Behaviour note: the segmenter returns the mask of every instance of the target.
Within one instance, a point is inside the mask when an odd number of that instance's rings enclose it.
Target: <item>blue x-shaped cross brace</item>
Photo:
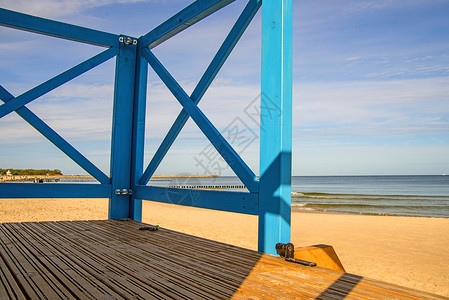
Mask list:
[[[159,61],[150,50],[162,42],[234,0],[198,0],[187,7],[162,24],[138,39],[138,45],[141,49],[141,54],[151,66],[183,107],[176,120],[140,179],[138,184],[145,185],[151,177],[190,116],[224,159],[251,192],[258,192],[258,179],[251,170],[203,113],[197,105],[247,27],[258,10],[261,4],[261,0],[250,0],[223,43],[190,97],[186,93]],[[17,97],[10,94],[7,90],[0,86],[0,97],[5,103],[0,106],[0,118],[15,111],[42,134],[89,173],[102,183],[109,183],[108,177],[25,106],[28,103],[111,58],[117,55],[119,50],[117,35],[76,26],[0,9],[0,24],[25,30],[30,30],[45,34],[92,44],[112,47],[49,80]],[[16,21],[20,16],[21,23]]]

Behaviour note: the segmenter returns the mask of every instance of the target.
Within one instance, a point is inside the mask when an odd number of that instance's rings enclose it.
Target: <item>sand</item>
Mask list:
[[[332,244],[347,272],[370,278],[377,279],[449,297],[449,219],[405,217],[370,216],[292,212],[292,241],[296,247],[318,244]],[[145,201],[143,205],[143,222],[158,224],[163,227],[251,249],[257,249],[257,217],[225,212],[164,204]],[[108,199],[0,199],[0,222],[10,222],[107,219]]]

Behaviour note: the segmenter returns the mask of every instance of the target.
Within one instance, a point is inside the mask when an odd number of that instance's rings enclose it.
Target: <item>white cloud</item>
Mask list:
[[[294,133],[295,165],[301,164],[300,172],[311,174],[326,172],[338,173],[338,164],[350,160],[347,153],[351,153],[353,160],[361,165],[367,155],[374,155],[378,161],[382,161],[382,155],[376,155],[376,149],[365,151],[367,146],[360,143],[359,137],[368,138],[372,136],[401,136],[425,134],[446,133],[449,125],[449,110],[447,97],[449,90],[445,78],[431,79],[399,80],[391,82],[372,81],[345,83],[341,82],[325,83],[296,83],[294,89]],[[41,116],[65,138],[75,146],[83,142],[107,141],[110,137],[112,96],[112,85],[101,85],[70,83],[64,88],[60,88],[29,106],[37,115]],[[236,117],[246,118],[243,109],[259,94],[258,86],[240,86],[229,80],[224,80],[214,85],[206,95],[201,105],[204,112],[220,130],[224,128]],[[147,143],[147,160],[158,145],[157,138],[163,137],[181,108],[162,84],[152,84],[148,87]],[[178,161],[181,154],[182,167],[199,172],[192,157],[196,155],[209,143],[191,121],[181,135],[181,142],[176,143],[167,160]],[[0,145],[43,142],[43,138],[22,120],[16,116],[11,115],[0,120],[2,128],[8,128],[0,132]],[[243,154],[256,172],[257,169],[257,141]],[[303,162],[304,159],[317,163],[318,153],[321,158],[326,157],[327,168],[313,168]],[[400,152],[401,146],[390,146],[387,139],[377,149],[380,154],[388,153],[392,148]],[[105,156],[99,161],[106,160],[108,154],[106,145],[106,152],[98,153],[98,149],[83,151],[88,157]],[[161,166],[160,173],[171,173],[181,165],[168,163]],[[414,146],[409,158],[430,151],[429,147],[422,146],[420,151]],[[381,172],[386,168],[365,165],[366,173]],[[347,173],[359,172],[354,163],[347,168]],[[194,84],[180,82],[184,87],[192,89]],[[385,167],[391,159],[385,159],[381,166]],[[336,155],[340,155],[337,162],[332,163]],[[416,168],[410,167],[410,173],[416,172]],[[441,150],[445,147],[440,140]]]
[[[293,104],[293,127],[302,134],[325,136],[336,133],[340,136],[391,134],[401,135],[409,134],[446,133],[449,115],[449,89],[446,78],[438,79],[422,79],[387,81],[336,82],[330,83],[296,83],[294,87]],[[80,140],[102,140],[110,138],[110,128],[112,120],[113,85],[69,83],[45,96],[32,102],[28,107],[39,116],[69,139]],[[257,125],[245,113],[245,108],[255,99],[258,103],[259,86],[241,86],[228,82],[214,84],[206,94],[199,106],[205,114],[220,131],[237,117],[241,118],[254,130],[258,130]],[[162,84],[153,84],[148,86],[147,109],[147,124],[146,137],[153,139],[162,138],[169,129],[182,107]],[[183,138],[202,138],[202,134],[193,122],[189,122],[183,132]],[[4,141],[18,139],[26,140],[31,134],[22,135],[12,130],[3,131],[0,138]],[[12,128],[13,120],[2,120],[4,128]],[[192,83],[182,83],[186,89],[193,89]]]
[[[44,96],[30,103],[27,107],[62,136],[68,140],[89,141],[109,140],[110,136],[112,120],[112,97],[113,85],[94,85],[69,83]],[[30,125],[20,118],[11,115],[2,119],[2,127],[8,130],[2,130],[0,137],[0,143],[31,143],[36,141],[36,135],[40,135]]]
[[[324,137],[344,137],[374,135],[407,135],[430,134],[445,134],[449,125],[449,89],[446,78],[431,78],[427,79],[418,79],[386,81],[335,82],[331,83],[296,83],[294,89],[294,108],[293,112],[294,126],[299,134],[303,137],[315,138]]]
[[[63,16],[80,13],[84,10],[114,4],[120,4],[141,2],[145,0],[75,0],[77,1],[69,0],[40,0],[36,1],[20,0],[1,0],[0,4],[3,8],[29,14],[36,15],[42,17],[51,18]],[[156,2],[160,2],[162,0],[156,0]]]
[[[111,137],[113,86],[106,84],[68,83],[27,105],[31,110],[59,133],[69,140],[103,140]],[[230,81],[220,80],[208,90],[199,106],[205,114],[219,130],[223,130],[235,117],[245,118],[244,108],[252,102],[260,94],[257,86],[237,86]],[[150,83],[147,90],[147,117],[146,134],[147,138],[162,138],[166,133],[179,113],[182,107],[162,83]],[[9,128],[0,135],[0,142],[15,141],[30,142],[35,141],[35,135],[33,131],[22,129],[18,132],[15,128],[30,127],[27,123],[18,118],[6,119],[2,120],[2,128]],[[182,133],[183,138],[195,139],[202,138],[203,134],[193,122],[188,122]],[[194,83],[189,82],[180,82],[186,90],[193,90]],[[252,127],[256,125],[247,120]]]
[[[199,105],[200,108],[209,120],[215,125],[218,130],[223,130],[232,121],[237,117],[245,119],[244,109],[248,105],[257,97],[260,92],[258,86],[239,86],[229,81],[224,80],[220,80],[207,91]],[[165,87],[163,84],[151,84],[148,88],[147,117],[147,138],[163,138],[182,108],[178,102]],[[184,138],[196,139],[204,137],[193,121],[189,121],[183,130],[181,136]],[[180,84],[187,90],[193,90],[194,84],[188,82]],[[249,120],[249,126],[255,126]]]
[[[410,0],[406,1],[384,0],[378,0],[376,1],[349,1],[349,3],[346,7],[344,11],[353,13],[358,12],[363,12],[377,10],[395,8],[400,8],[416,6],[425,4],[429,6],[430,2],[437,3],[442,3],[449,2],[446,0]]]

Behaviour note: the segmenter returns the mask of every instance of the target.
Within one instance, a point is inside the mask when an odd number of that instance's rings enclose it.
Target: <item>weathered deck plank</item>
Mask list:
[[[8,223],[0,224],[0,298],[23,299],[55,298],[62,299],[169,299],[226,299],[230,298],[255,299],[445,299],[438,296],[360,277],[350,274],[317,267],[311,268],[286,262],[279,258],[249,250],[165,229],[153,232],[137,230],[144,224],[133,221],[121,221],[104,220],[92,221]]]

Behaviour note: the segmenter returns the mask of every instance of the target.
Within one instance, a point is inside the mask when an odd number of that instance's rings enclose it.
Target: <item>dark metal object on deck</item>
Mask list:
[[[139,227],[139,230],[144,230],[155,231],[159,230],[160,226],[159,228],[159,225],[154,225],[156,226],[147,226]]]
[[[286,261],[292,262],[311,267],[315,267],[317,264],[313,262],[297,259],[294,258],[294,245],[291,243],[284,244],[282,243],[277,243],[275,247],[278,254],[282,257],[284,257]]]

